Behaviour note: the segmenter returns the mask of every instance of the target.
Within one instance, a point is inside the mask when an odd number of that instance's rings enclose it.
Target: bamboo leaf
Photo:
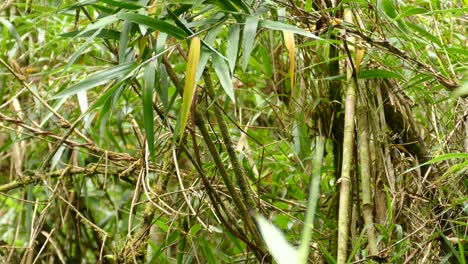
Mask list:
[[[290,245],[281,231],[277,227],[270,223],[262,216],[258,214],[256,218],[262,237],[266,244],[269,251],[275,260],[278,264],[282,264],[299,263],[299,253],[297,249]]]
[[[468,159],[468,153],[451,153],[447,154],[444,154],[434,158],[424,163],[425,164],[431,164],[446,160],[451,159]]]
[[[68,61],[67,64],[64,69],[63,72],[67,72],[66,71],[75,61],[89,45],[99,33],[100,33],[101,29],[99,29],[95,31],[94,34],[89,37],[84,44],[81,45],[79,49],[74,52]]]
[[[100,29],[106,26],[116,22],[118,21],[118,18],[115,16],[117,15],[110,15],[96,21],[96,22],[87,26],[85,30],[81,31],[76,37],[80,37],[85,35],[92,31]]]
[[[295,90],[294,86],[295,76],[295,46],[294,35],[292,32],[288,31],[283,31],[283,35],[285,43],[286,46],[289,52],[289,75],[290,81],[291,97],[295,99]]]
[[[146,134],[146,139],[150,153],[151,159],[155,162],[154,141],[154,124],[153,119],[154,121],[153,102],[153,93],[155,81],[156,68],[154,63],[155,62],[151,61],[146,65],[143,76],[144,82],[142,94],[143,112],[144,126]]]
[[[323,40],[310,32],[296,27],[292,25],[287,24],[275,21],[265,20],[263,20],[259,22],[260,27],[261,27],[273,30],[289,31],[293,33],[305,36],[311,38],[319,40]]]
[[[386,14],[389,18],[394,19],[397,17],[397,14],[395,6],[391,0],[378,0],[377,3],[378,10]]]
[[[402,76],[395,72],[393,72],[381,69],[373,69],[371,70],[365,70],[360,72],[358,76],[359,79],[380,78],[392,78],[403,79]]]
[[[263,72],[268,76],[266,77],[271,77],[273,74],[273,67],[271,64],[270,57],[268,52],[266,48],[262,46],[259,47],[259,52],[263,67]]]
[[[110,30],[102,28],[101,28],[97,30],[91,30],[87,31],[83,34],[82,31],[74,31],[65,33],[58,35],[61,37],[74,37],[79,35],[79,37],[89,37],[93,35],[96,31],[100,31],[99,32],[96,36],[96,38],[99,38],[113,40],[119,40],[120,38],[120,32],[114,30]]]
[[[195,79],[196,75],[197,68],[200,56],[200,48],[201,44],[200,39],[201,38],[195,37],[191,40],[190,47],[186,69],[185,77],[185,81],[183,95],[182,107],[179,119],[180,123],[179,131],[176,131],[175,137],[179,135],[182,137],[186,125],[189,117],[194,95],[195,95],[196,85]]]
[[[199,61],[199,65],[197,70],[195,82],[199,81],[203,73],[206,64],[211,55],[211,51],[215,54],[225,59],[223,55],[218,52],[217,50],[212,47],[213,44],[216,39],[217,34],[221,31],[221,27],[219,26],[215,28],[210,30],[206,35],[204,40],[200,40],[203,45],[203,50],[202,48],[201,53]]]
[[[213,66],[222,86],[224,90],[231,100],[231,101],[235,103],[235,99],[233,86],[232,83],[232,79],[228,66],[224,60],[220,57],[215,54],[214,54],[212,58],[213,60]]]
[[[236,65],[239,46],[240,32],[240,26],[236,24],[234,25],[230,25],[228,34],[226,56],[228,60],[230,72],[233,74]]]
[[[132,27],[132,23],[128,21],[126,21],[123,26],[122,31],[120,35],[119,44],[119,54],[118,52],[119,63],[121,64],[125,62],[126,55],[128,42],[129,38],[129,35]]]
[[[132,22],[141,25],[143,25],[158,31],[164,32],[179,39],[183,39],[186,37],[186,33],[181,29],[169,23],[143,15],[137,14],[127,13],[117,14],[117,18],[124,20]]]
[[[243,63],[242,68],[244,72],[248,64],[250,56],[254,46],[254,42],[258,25],[259,20],[259,16],[250,16],[246,19],[243,31],[242,43],[243,53]]]
[[[25,51],[25,47],[22,40],[15,27],[7,20],[1,17],[0,18],[0,24],[2,24],[7,28],[10,33],[15,39],[17,44],[21,51]]]
[[[125,1],[119,0],[121,1],[109,0],[99,0],[99,2],[102,2],[110,5],[115,7],[132,10],[136,10],[141,8],[143,7],[135,2]]]
[[[54,98],[59,98],[61,97],[73,95],[80,91],[85,91],[90,89],[107,83],[115,79],[120,79],[130,73],[136,67],[136,63],[132,62],[130,63],[122,64],[111,68],[106,70],[101,71],[70,87],[64,90],[57,94]]]
[[[356,74],[359,74],[360,70],[360,65],[364,57],[365,53],[365,49],[359,48],[357,48],[355,56],[355,66]]]

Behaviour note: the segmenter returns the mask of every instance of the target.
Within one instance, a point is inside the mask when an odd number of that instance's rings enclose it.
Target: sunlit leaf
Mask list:
[[[295,46],[294,35],[292,32],[288,31],[283,31],[283,33],[285,44],[288,50],[289,58],[289,75],[290,81],[291,97],[295,99],[295,89],[294,85],[295,77]]]
[[[0,17],[0,24],[3,24],[8,30],[13,37],[14,37],[17,44],[22,51],[26,50],[25,49],[23,42],[15,27],[7,20],[2,17]]]
[[[453,159],[468,159],[468,153],[447,153],[449,154],[444,154],[434,158],[424,163],[425,164],[431,164],[446,160]]]
[[[99,1],[110,5],[115,7],[132,10],[136,10],[141,8],[143,7],[136,2],[134,2],[119,0],[121,1],[111,0],[99,0]]]
[[[195,37],[191,40],[189,53],[187,63],[185,76],[185,82],[183,94],[182,108],[180,114],[180,125],[178,133],[176,131],[176,136],[178,135],[182,136],[189,117],[194,95],[195,95],[196,85],[195,78],[198,64],[200,56],[200,49],[201,43],[199,37]]]
[[[365,49],[361,48],[357,48],[355,56],[355,65],[354,65],[356,69],[356,74],[359,74],[360,69],[360,65],[364,56],[365,52]]]
[[[279,229],[269,222],[261,215],[257,215],[256,218],[262,237],[265,242],[270,253],[278,264],[287,264],[298,263],[299,259],[299,254],[298,250],[288,243],[285,237]]]
[[[236,24],[234,25],[230,25],[229,28],[227,43],[226,57],[227,57],[231,74],[235,73],[234,72],[234,69],[236,65],[239,46],[240,32],[240,26]]]
[[[265,28],[275,30],[288,31],[297,34],[305,36],[311,38],[319,40],[323,40],[310,32],[299,28],[295,26],[275,21],[265,20],[261,20],[259,24],[259,26]]]
[[[259,16],[248,16],[245,22],[242,38],[243,60],[242,68],[244,72],[247,67],[249,60],[250,56],[254,46],[254,42],[258,25],[259,20]]]
[[[235,103],[234,88],[233,90],[232,79],[228,66],[224,60],[215,54],[212,57],[213,62],[213,66],[223,88],[226,93],[231,100],[231,101]]]
[[[68,88],[64,90],[57,94],[54,98],[58,98],[75,94],[80,91],[85,91],[90,89],[107,83],[115,79],[125,77],[129,73],[136,67],[136,63],[132,62],[130,63],[122,64],[99,72]]]

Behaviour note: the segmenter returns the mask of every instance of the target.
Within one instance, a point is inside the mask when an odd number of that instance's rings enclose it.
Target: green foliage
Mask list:
[[[466,256],[467,158],[466,141],[467,48],[463,16],[467,10],[461,1],[341,1],[338,6],[321,6],[323,1],[252,1],[230,0],[166,1],[92,0],[88,1],[8,1],[0,5],[0,81],[0,257],[4,263],[98,262],[173,263],[252,263],[272,261],[271,256],[280,263],[336,263],[337,255],[338,208],[343,156],[353,156],[350,245],[346,261],[378,261],[396,263],[415,261],[464,263]],[[359,147],[343,155],[343,126],[345,113],[344,86],[352,72],[358,74],[351,80],[357,87],[356,101],[368,116],[373,204],[360,204]],[[373,213],[379,253],[371,256],[367,247],[369,240],[361,213],[369,207]],[[294,35],[295,48],[288,52],[283,33]]]

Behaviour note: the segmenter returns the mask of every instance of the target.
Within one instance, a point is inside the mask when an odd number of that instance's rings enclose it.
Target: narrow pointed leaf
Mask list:
[[[136,63],[132,62],[133,63],[128,63],[119,65],[115,67],[101,71],[70,87],[57,94],[54,98],[59,98],[61,97],[73,95],[80,91],[85,91],[90,89],[107,83],[112,80],[124,77],[132,71],[136,67]]]
[[[179,39],[185,38],[186,34],[183,30],[169,23],[143,15],[138,14],[126,13],[121,13],[123,14],[118,14],[118,18],[138,24],[143,25],[158,31],[164,32]]]
[[[125,62],[126,55],[128,42],[129,38],[130,31],[132,27],[132,23],[127,21],[126,21],[123,26],[122,33],[121,31],[119,42],[119,51],[118,55],[119,59],[119,63],[121,64]]]
[[[222,86],[224,90],[231,100],[235,103],[235,99],[233,86],[232,83],[232,79],[227,63],[221,58],[215,54],[213,54],[213,66]]]
[[[402,79],[402,78],[398,73],[385,70],[381,69],[374,69],[370,70],[366,70],[359,73],[358,77],[359,79],[378,78],[395,78]]]
[[[99,1],[110,5],[116,7],[131,10],[136,10],[142,8],[142,6],[134,2],[125,1],[119,0],[121,1],[109,0],[99,0]]]
[[[92,42],[96,36],[100,33],[101,29],[99,29],[95,31],[94,34],[89,37],[84,44],[82,44],[79,49],[75,51],[69,59],[63,71],[64,73],[69,68],[82,53]]]
[[[279,22],[267,20],[263,20],[259,22],[260,27],[261,27],[274,30],[291,31],[290,32],[301,35],[311,38],[319,40],[323,40],[310,32],[291,25]]]
[[[258,25],[259,20],[259,16],[250,16],[246,19],[243,31],[242,43],[243,53],[243,61],[242,68],[244,72],[248,64],[250,56],[254,46],[254,42]]]
[[[201,43],[199,37],[194,37],[191,41],[189,53],[187,62],[183,95],[182,108],[180,115],[180,125],[179,130],[176,136],[178,135],[182,136],[189,117],[194,95],[195,95],[196,85],[195,78],[198,64],[200,56],[200,49]]]
[[[198,82],[200,79],[204,70],[206,64],[211,55],[211,51],[224,59],[224,56],[217,51],[217,50],[212,47],[213,44],[216,39],[217,34],[218,34],[222,27],[218,26],[207,33],[205,39],[200,41],[203,45],[203,50],[202,48],[201,53],[199,61],[199,65],[197,70],[195,82],[199,83]]]
[[[256,218],[262,237],[266,244],[269,251],[275,260],[279,264],[284,264],[299,263],[299,255],[298,250],[288,243],[283,233],[275,226],[269,222],[261,215],[257,215]]]
[[[119,40],[120,38],[120,32],[113,30],[111,30],[100,28],[96,38],[99,38],[113,40]],[[98,30],[91,30],[89,31],[84,32],[86,33],[82,33],[82,31],[74,31],[65,33],[58,35],[61,37],[74,37],[80,35],[80,37],[89,37],[93,35]]]
[[[289,52],[288,51],[289,57],[289,75],[290,81],[291,97],[294,98],[295,96],[295,90],[294,86],[295,76],[295,48],[294,33],[293,33],[289,31],[283,31],[283,33],[285,44]]]
[[[154,126],[153,119],[154,121],[153,102],[153,93],[155,81],[156,68],[154,62],[150,61],[147,65],[143,74],[144,84],[142,94],[143,111],[144,125],[148,147],[150,154],[152,160],[155,161],[154,143]]]
[[[226,55],[227,59],[228,59],[229,67],[231,74],[233,74],[236,65],[239,46],[240,30],[240,26],[236,24],[232,25],[230,25],[228,35]]]

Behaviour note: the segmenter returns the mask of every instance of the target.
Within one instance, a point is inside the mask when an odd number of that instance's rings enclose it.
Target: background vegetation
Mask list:
[[[269,1],[235,0],[160,1],[152,0],[22,1],[8,0],[0,4],[0,253],[3,263],[271,263],[273,258],[280,263],[378,263],[466,263],[468,200],[468,131],[467,84],[463,77],[467,69],[467,9],[462,1],[347,1],[275,0]],[[273,223],[281,232],[272,229],[259,215]],[[281,233],[293,247],[282,245]],[[294,260],[297,246],[302,257]],[[281,252],[289,257],[283,262]]]

